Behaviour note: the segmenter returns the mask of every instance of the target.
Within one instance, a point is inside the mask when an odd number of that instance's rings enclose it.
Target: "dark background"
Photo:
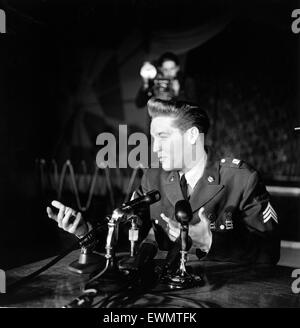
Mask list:
[[[54,167],[41,165],[40,159],[44,159],[49,164],[54,158],[60,170],[67,159],[71,159],[76,173],[93,173],[96,152],[95,137],[100,132],[114,130],[105,118],[109,117],[118,122],[126,122],[131,110],[140,115],[130,126],[131,131],[146,131],[144,111],[134,108],[133,98],[138,86],[141,60],[134,62],[134,56],[117,57],[119,47],[133,30],[138,30],[142,36],[138,51],[149,52],[151,33],[162,28],[192,27],[227,11],[232,12],[232,19],[222,31],[200,46],[180,55],[186,72],[195,79],[200,104],[207,110],[213,124],[207,141],[214,147],[217,157],[230,156],[244,159],[259,169],[268,185],[281,185],[299,188],[300,174],[299,146],[300,138],[294,131],[294,127],[300,125],[299,96],[299,35],[293,34],[290,27],[292,22],[291,11],[300,7],[295,1],[251,1],[242,5],[237,1],[203,1],[199,7],[198,1],[128,1],[1,1],[0,2],[7,15],[7,34],[0,35],[0,219],[0,266],[6,268],[58,253],[73,237],[57,230],[55,223],[46,218],[45,205],[57,196],[57,187],[50,184],[51,174],[41,175],[41,167],[49,173]],[[299,197],[276,196],[274,200],[276,208],[282,218],[282,238],[288,240],[300,240]],[[86,113],[81,98],[85,84],[83,76],[92,58],[103,55],[109,51],[111,55],[100,75],[96,73],[92,88],[102,108],[102,115]],[[86,215],[101,220],[110,209],[108,193],[99,191],[94,197]],[[131,60],[136,83],[132,85],[132,96],[123,96],[120,69]],[[60,199],[76,207],[76,202],[69,180]],[[114,186],[115,204],[120,203],[124,196],[124,190],[115,181]],[[81,202],[86,201],[88,187],[80,189]],[[77,139],[82,133],[82,123],[87,136]],[[87,166],[86,172],[81,164],[84,159]],[[41,181],[41,176],[50,178],[45,182]],[[128,178],[128,171],[123,174]]]

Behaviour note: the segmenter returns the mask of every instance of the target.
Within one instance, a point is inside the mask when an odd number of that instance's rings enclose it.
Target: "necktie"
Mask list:
[[[184,174],[183,174],[180,180],[180,184],[183,196],[184,196],[184,199],[188,200],[189,196],[188,198],[188,187],[186,179]]]

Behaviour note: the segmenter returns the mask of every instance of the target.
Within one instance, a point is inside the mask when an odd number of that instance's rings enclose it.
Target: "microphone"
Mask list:
[[[154,203],[159,201],[161,198],[160,192],[157,190],[152,190],[137,198],[122,204],[122,206],[120,209],[123,211],[128,211],[133,210],[141,206],[146,205],[150,205]]]
[[[188,226],[190,221],[192,220],[193,214],[189,201],[185,200],[179,200],[175,205],[175,219],[180,223],[182,228],[181,231],[181,250],[183,251],[187,251],[188,249]]]
[[[187,200],[179,200],[175,205],[175,219],[180,223],[182,228],[180,236],[175,242],[171,249],[168,252],[166,257],[164,270],[173,270],[178,264],[180,260],[181,254],[180,252],[189,250],[192,245],[192,241],[188,234],[188,224],[191,220],[193,216],[192,210],[190,204]]]
[[[190,287],[198,286],[203,284],[203,280],[200,276],[187,272],[186,268],[187,256],[188,250],[191,244],[191,240],[188,235],[188,231],[189,223],[192,219],[193,215],[190,203],[186,200],[179,200],[175,205],[175,219],[180,223],[181,227],[181,232],[180,236],[181,240],[181,244],[175,242],[175,246],[169,252],[167,259],[167,265],[172,261],[176,261],[178,258],[177,253],[178,255],[179,245],[181,246],[180,253],[180,264],[178,269],[175,273],[163,271],[163,275],[161,275],[162,282],[166,283],[172,289],[180,289]]]
[[[193,214],[189,201],[185,200],[179,200],[175,205],[175,217],[178,222],[183,225],[188,225],[188,223],[192,220]]]

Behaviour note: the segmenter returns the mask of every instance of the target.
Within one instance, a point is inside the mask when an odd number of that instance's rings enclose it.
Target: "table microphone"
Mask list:
[[[180,224],[184,226],[184,232],[182,228],[179,237],[175,241],[169,250],[166,257],[165,262],[163,269],[163,274],[170,273],[178,268],[178,263],[180,262],[181,254],[182,249],[186,251],[191,248],[192,242],[191,238],[188,235],[188,222],[191,221],[193,214],[190,206],[188,201],[178,201],[175,205],[175,218]]]
[[[180,223],[181,227],[181,251],[185,251],[185,253],[188,249],[188,231],[189,223],[192,219],[193,218],[193,214],[190,203],[186,200],[179,200],[175,205],[175,219]]]
[[[190,203],[186,200],[179,200],[175,205],[175,217],[176,221],[180,223],[181,227],[180,239],[181,243],[180,258],[180,265],[178,269],[175,273],[170,272],[165,275],[162,279],[171,289],[179,289],[191,287],[198,286],[203,283],[203,279],[199,276],[194,275],[187,272],[185,264],[187,261],[187,254],[190,247],[190,243],[188,234],[189,226],[189,222],[193,219],[193,214]]]

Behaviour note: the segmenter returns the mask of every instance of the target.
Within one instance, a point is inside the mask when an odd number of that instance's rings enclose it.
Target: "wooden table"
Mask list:
[[[261,308],[270,307],[300,307],[300,294],[293,293],[291,287],[292,283],[295,279],[292,275],[293,268],[279,266],[269,267],[260,267],[238,266],[228,263],[202,262],[196,259],[194,255],[190,255],[189,264],[195,272],[201,272],[205,281],[205,286],[181,290],[170,290],[160,283],[153,288],[122,303],[115,302],[111,307],[153,308],[184,307],[190,308],[209,307],[257,307]],[[21,287],[12,295],[1,296],[1,305],[6,307],[36,308],[40,307],[49,308],[61,308],[82,294],[82,289],[90,276],[70,272],[67,265],[78,258],[79,251],[74,251],[55,265],[41,274],[32,281]],[[8,284],[36,270],[49,261],[48,259],[7,271]],[[113,285],[120,286],[120,281],[114,281]],[[103,288],[108,285],[108,281],[103,281]]]

